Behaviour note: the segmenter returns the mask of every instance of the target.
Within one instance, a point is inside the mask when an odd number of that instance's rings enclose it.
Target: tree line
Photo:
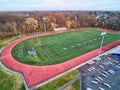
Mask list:
[[[29,12],[0,12],[0,39],[8,37],[11,37],[23,34],[27,34],[35,32],[41,32],[52,31],[55,29],[53,28],[66,27],[69,29],[73,28],[90,27],[99,27],[116,30],[120,30],[120,12],[100,11],[45,11],[47,12],[43,11],[40,12],[38,11],[31,12],[33,11]]]

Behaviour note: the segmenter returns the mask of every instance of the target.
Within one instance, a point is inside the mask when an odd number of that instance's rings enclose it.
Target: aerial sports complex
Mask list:
[[[98,28],[82,28],[84,29],[70,30],[65,30],[48,32],[35,35],[31,35],[23,37],[11,43],[2,50],[1,57],[1,61],[4,66],[13,71],[20,73],[24,78],[25,83],[29,89],[30,88],[31,88],[42,85],[56,78],[65,73],[82,66],[86,62],[95,57],[100,53],[101,54],[119,45],[120,45],[120,34],[118,33],[112,32],[114,31]],[[99,34],[104,31],[108,33],[104,37],[103,47],[101,47],[101,52],[99,49],[102,38],[103,37]]]

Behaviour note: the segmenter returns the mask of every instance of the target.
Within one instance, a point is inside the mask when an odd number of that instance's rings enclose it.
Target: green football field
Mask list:
[[[68,32],[64,32],[52,35],[42,36],[43,37],[29,39],[20,43],[13,48],[12,53],[13,57],[17,60],[23,63],[29,64],[32,65],[49,65],[61,63],[69,60],[78,56],[86,53],[90,51],[100,47],[101,40],[102,38],[100,34],[101,34],[101,32],[94,28],[90,28],[92,29],[87,29],[74,31]],[[118,40],[120,38],[120,34],[111,34],[107,33],[106,37],[105,35],[104,45],[105,45],[114,41]],[[31,55],[27,53],[30,51],[32,51],[32,47],[35,50],[36,54],[37,55]]]

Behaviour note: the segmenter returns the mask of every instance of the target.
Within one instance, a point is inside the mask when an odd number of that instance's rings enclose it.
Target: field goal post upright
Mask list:
[[[24,50],[20,49],[18,51],[19,54],[18,55],[19,58],[23,57],[23,51]]]
[[[37,41],[35,42],[37,42],[36,46],[39,45],[41,46],[41,40],[40,40],[38,32],[37,33]]]

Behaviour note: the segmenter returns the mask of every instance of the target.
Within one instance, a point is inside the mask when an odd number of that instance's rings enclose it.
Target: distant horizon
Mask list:
[[[102,0],[98,1],[88,0],[73,0],[75,1],[67,0],[49,0],[51,1],[47,0],[26,0],[22,1],[14,0],[9,1],[7,0],[0,0],[0,12],[7,12],[12,11],[10,12],[15,11],[120,11],[120,0]]]
[[[88,12],[92,11],[92,12],[96,11],[97,12],[107,12],[105,11],[114,12],[120,12],[120,11],[114,10],[25,10],[21,11],[0,11],[1,12]]]

